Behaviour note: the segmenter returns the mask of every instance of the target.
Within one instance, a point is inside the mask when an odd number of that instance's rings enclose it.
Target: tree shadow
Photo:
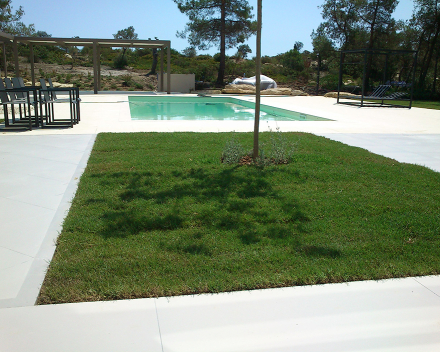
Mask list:
[[[270,181],[274,173],[280,173],[279,177],[291,179],[293,183],[299,178],[298,173],[283,168],[263,168],[234,166],[227,168],[194,168],[187,170],[174,170],[165,175],[161,174],[131,172],[109,174],[104,177],[124,180],[117,187],[123,186],[118,198],[108,211],[101,216],[104,225],[100,233],[105,238],[130,236],[149,231],[167,231],[199,226],[211,231],[231,231],[245,245],[255,244],[264,239],[271,241],[286,241],[299,247],[298,234],[305,232],[304,225],[310,220],[300,209],[299,205],[291,196],[286,196],[283,191],[276,188]],[[187,245],[186,253],[200,254],[210,252],[199,244]],[[159,176],[168,178],[166,187],[160,187],[157,180]],[[191,199],[191,204],[186,203],[186,199]],[[98,198],[92,199],[88,202],[95,202]],[[192,206],[197,209],[188,209]],[[149,210],[154,207],[154,212]]]
[[[341,257],[342,254],[340,250],[331,248],[328,248],[320,246],[308,245],[310,246],[304,246],[300,248],[300,252],[305,254],[306,256],[311,257],[317,257],[330,258],[335,259]]]

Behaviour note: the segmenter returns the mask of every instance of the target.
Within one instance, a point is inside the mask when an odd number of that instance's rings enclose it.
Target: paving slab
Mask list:
[[[133,351],[162,352],[161,343],[154,301],[150,300],[139,300],[134,303],[130,301],[105,302],[57,305],[2,309],[0,309],[0,351],[5,352],[50,352],[61,351],[66,352]]]
[[[440,134],[382,134],[372,133],[368,134],[362,133],[351,134],[341,133],[319,133],[319,135],[353,146],[360,147],[374,153],[382,155],[396,160],[400,162],[416,164],[427,167],[435,171],[440,172]]]
[[[423,280],[427,285],[440,287],[440,277],[424,277],[376,281],[369,281],[216,294],[149,299],[69,304],[0,309],[0,340],[2,344],[1,352],[42,351],[115,351],[214,352],[229,351],[233,352],[262,351],[284,352],[291,351],[377,351],[422,352],[435,351],[440,348],[440,296],[418,282]]]
[[[85,167],[96,135],[85,134],[61,136],[57,135],[8,134],[0,137],[0,218],[2,228],[0,235],[0,307],[24,306],[34,304],[55,248],[55,241],[61,229],[62,223],[70,206],[70,201],[74,196],[79,179]]]

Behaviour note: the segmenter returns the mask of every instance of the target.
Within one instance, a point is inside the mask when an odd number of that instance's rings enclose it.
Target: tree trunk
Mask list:
[[[438,64],[440,53],[440,51],[437,47],[437,53],[435,62],[434,71],[433,86],[433,90],[432,94],[434,98],[436,95],[436,85]]]
[[[437,8],[438,0],[435,3],[435,12],[434,17],[436,20],[435,27],[435,31],[431,38],[431,34],[427,42],[428,46],[427,51],[425,55],[423,64],[420,72],[418,84],[421,90],[425,88],[425,83],[427,74],[430,67],[434,52],[439,44],[438,41],[440,33],[440,23],[438,22],[439,16],[437,12]]]
[[[255,108],[254,131],[253,156],[254,163],[256,161],[259,155],[259,133],[260,111],[260,93],[261,87],[260,83],[261,65],[261,38],[262,16],[262,0],[258,0],[257,19],[257,41],[256,45],[257,49],[256,58],[256,99]]]
[[[217,80],[216,85],[218,87],[223,87],[224,85],[225,64],[226,58],[225,60],[226,53],[225,55],[226,47],[226,11],[226,0],[222,0],[221,11],[221,32],[220,55],[220,63],[219,67]]]
[[[427,53],[427,57],[419,77],[419,85],[422,90],[425,86],[425,82],[428,71],[429,70],[433,55],[434,51],[434,50],[438,44],[438,39],[440,32],[440,26],[439,26],[436,31],[432,40],[429,44],[429,49]]]
[[[150,71],[147,75],[147,76],[152,75],[156,75],[156,71],[157,67],[158,59],[157,49],[155,48],[153,48],[152,51],[153,55],[153,59],[152,66]]]
[[[376,1],[376,4],[372,21],[370,25],[370,35],[369,42],[367,48],[369,50],[373,49],[374,45],[374,33],[376,24],[376,20],[379,6],[379,1]],[[373,60],[373,53],[374,52],[370,51],[368,55],[367,65],[366,70],[365,78],[365,82],[363,82],[365,90],[366,93],[370,88],[369,80],[370,80],[372,62]]]

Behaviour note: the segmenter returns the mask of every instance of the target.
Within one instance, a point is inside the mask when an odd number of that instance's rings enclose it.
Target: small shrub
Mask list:
[[[276,132],[270,131],[270,138],[268,155],[267,156],[273,164],[287,164],[291,159],[294,153],[295,145],[290,141],[286,137],[281,131],[277,128]]]
[[[125,55],[117,55],[113,60],[113,64],[116,69],[121,69],[125,68],[128,64],[128,61]]]
[[[246,152],[242,145],[234,138],[227,142],[223,151],[221,159],[222,162],[228,164],[252,165],[265,166],[270,165],[287,164],[291,161],[295,148],[295,143],[291,141],[277,128],[276,132],[270,131],[269,142],[267,143],[261,143],[259,147],[259,156],[254,160],[251,152]]]
[[[139,90],[143,90],[143,85],[141,83],[135,82],[135,89]]]
[[[122,85],[126,87],[130,87],[134,85],[134,83],[133,78],[129,75],[121,75]]]
[[[221,159],[222,162],[228,164],[235,164],[239,163],[241,159],[245,156],[245,151],[242,145],[235,139],[231,139],[231,140],[227,142],[223,151]]]
[[[331,90],[337,90],[338,88],[339,79],[339,75],[335,74],[328,74],[320,80],[321,87],[324,89]]]

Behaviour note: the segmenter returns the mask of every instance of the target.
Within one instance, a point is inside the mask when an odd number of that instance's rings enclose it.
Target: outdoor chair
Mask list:
[[[19,120],[22,120],[23,116],[23,113],[22,108],[27,102],[23,93],[24,92],[15,92],[14,93],[13,88],[15,88],[12,83],[10,78],[6,77],[4,79],[4,85],[7,91],[7,95],[9,96],[9,101],[15,105],[11,105],[11,106],[18,105],[19,109]],[[12,109],[12,119],[14,123],[16,122],[15,113],[15,109]]]
[[[21,120],[27,121],[28,118],[31,118],[35,120],[35,115],[33,116],[29,116],[29,115],[26,108],[22,109],[24,110],[24,118],[23,116],[21,107],[28,102],[27,91],[23,89],[26,88],[22,77],[15,77],[10,80],[12,81],[12,88],[15,89],[15,97],[16,101],[20,103],[19,107],[20,117]],[[31,102],[34,107],[37,105],[37,102],[34,102],[34,98],[33,96],[29,96],[29,98]],[[10,89],[11,85],[11,83],[8,83],[8,80],[5,79],[6,86]]]
[[[80,104],[81,100],[79,96],[79,89],[74,87],[70,87],[72,88],[61,88],[62,91],[67,91],[67,90],[72,93],[72,98],[73,100],[76,118],[76,122],[77,124],[80,120]],[[51,78],[48,78],[48,81],[49,85],[52,90],[52,98],[57,99],[58,99],[56,93],[53,83]]]
[[[40,91],[40,114],[46,118],[46,126],[66,126],[71,127],[78,122],[77,113],[77,103],[75,99],[74,95],[71,89],[67,88],[66,89],[62,88],[48,88],[44,79],[40,79],[41,90]],[[54,106],[57,103],[65,103],[69,104],[70,119],[55,119]],[[56,95],[55,90],[60,91],[65,91],[69,93],[69,97],[59,99]],[[44,115],[43,113],[43,104],[45,109]]]
[[[25,109],[28,108],[28,115],[31,116],[31,106],[35,106],[33,107],[36,108],[36,102],[30,99],[29,92],[25,98],[16,99],[16,93],[24,93],[18,89],[14,89],[11,85],[10,89],[6,87],[2,79],[0,79],[0,101],[3,108],[4,115],[5,127],[10,127],[12,122],[16,127],[27,128],[32,130],[32,118],[29,118],[25,121],[21,121],[21,115],[19,120],[17,121],[15,117],[15,105],[24,105]],[[8,106],[12,107],[11,108],[12,121],[9,120]],[[4,82],[7,82],[6,78]],[[8,84],[9,87],[10,80]]]

